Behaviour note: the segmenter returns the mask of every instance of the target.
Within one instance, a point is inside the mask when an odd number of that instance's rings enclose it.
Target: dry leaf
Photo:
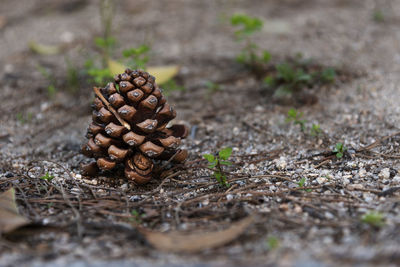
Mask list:
[[[55,55],[60,53],[61,51],[61,49],[57,46],[52,46],[48,45],[40,44],[34,41],[30,41],[28,45],[32,52],[43,55]]]
[[[179,71],[179,66],[175,65],[169,65],[167,66],[161,66],[149,67],[147,68],[147,72],[148,72],[156,78],[156,82],[161,85],[176,76]],[[112,74],[112,75],[116,75],[124,72],[126,68],[124,65],[118,62],[113,60],[109,60],[108,63],[108,67]]]
[[[13,188],[12,188],[0,194],[0,233],[6,233],[14,230],[20,227],[29,223],[29,221],[18,213],[18,209],[15,200],[15,192]]]
[[[145,237],[148,242],[154,247],[159,250],[170,252],[183,252],[192,253],[201,251],[207,249],[218,247],[226,244],[232,241],[241,235],[254,220],[255,219],[251,216],[233,224],[227,229],[220,231],[191,234],[183,234],[178,232],[164,233],[149,231],[145,229],[138,229]]]
[[[147,70],[150,74],[156,77],[156,82],[161,85],[168,81],[178,74],[179,70],[179,66],[174,65],[170,65],[168,66],[162,66],[148,67]]]

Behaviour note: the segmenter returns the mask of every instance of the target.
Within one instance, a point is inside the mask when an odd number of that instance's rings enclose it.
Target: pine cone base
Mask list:
[[[167,128],[168,123],[176,117],[176,112],[167,102],[155,80],[155,77],[144,71],[127,69],[124,73],[117,75],[112,82],[108,83],[104,88],[94,88],[96,96],[92,105],[92,121],[88,127],[86,136],[88,140],[82,147],[82,152],[86,157],[95,158],[94,162],[82,166],[82,174],[93,176],[101,170],[110,171],[120,165],[124,166],[125,177],[137,184],[145,184],[154,176],[155,160],[172,160],[172,162],[180,163],[186,160],[188,154],[186,150],[179,150],[180,141],[188,135],[188,129],[185,125],[177,124]]]

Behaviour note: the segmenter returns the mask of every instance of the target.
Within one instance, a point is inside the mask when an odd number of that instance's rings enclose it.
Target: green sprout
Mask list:
[[[304,119],[300,119],[303,117],[303,113],[296,110],[297,109],[291,108],[288,112],[287,117],[285,121],[286,121],[286,123],[292,122],[296,125],[299,125],[302,132],[304,132],[306,127],[305,126],[306,120]]]
[[[385,215],[377,211],[370,211],[362,216],[361,218],[361,222],[378,228],[384,226],[385,224],[384,219],[385,221]]]
[[[268,76],[264,79],[264,83],[269,86],[277,87],[274,93],[274,97],[282,97],[286,95],[291,95],[296,90],[300,89],[304,86],[308,85],[312,79],[312,75],[308,74],[301,68],[295,68],[290,65],[291,64],[284,63],[276,65],[276,69],[277,73],[275,77],[273,76]]]
[[[173,91],[184,91],[187,89],[184,86],[178,85],[174,79],[171,79],[164,83],[163,83],[162,87],[164,95],[168,96]]]
[[[332,151],[336,156],[339,160],[340,159],[345,155],[343,154],[347,151],[347,147],[344,146],[343,143],[337,143]]]
[[[269,250],[273,250],[278,248],[280,244],[280,242],[278,238],[274,236],[269,236],[266,241],[268,249]]]
[[[141,224],[142,223],[142,219],[145,215],[144,213],[140,213],[136,210],[132,210],[131,213],[132,217],[129,218],[129,220],[133,223],[137,224]]]
[[[223,170],[222,169],[222,165],[226,165],[229,166],[233,164],[228,160],[232,152],[232,148],[228,147],[227,148],[221,149],[218,153],[217,155],[208,154],[204,154],[203,156],[209,163],[210,164],[206,167],[214,171],[214,176],[219,183],[223,186],[227,187],[231,186],[227,182],[227,178]]]
[[[122,52],[123,57],[127,59],[128,59],[127,66],[133,69],[145,69],[149,58],[148,54],[151,48],[147,45],[141,45],[140,47],[127,49]]]
[[[325,68],[322,72],[318,73],[318,71],[317,74],[319,74],[320,78],[320,81],[323,83],[333,83],[336,77],[336,71],[332,68]]]
[[[73,65],[69,59],[65,57],[65,61],[67,66],[67,84],[68,88],[72,93],[76,93],[79,87],[79,72],[77,67]]]
[[[306,179],[304,176],[303,179],[302,177],[298,183],[298,187],[300,188],[305,187]],[[310,189],[301,189],[307,192],[311,192],[313,190],[309,188]]]
[[[235,31],[235,34],[238,39],[242,39],[246,37],[246,36],[250,36],[256,32],[261,30],[263,26],[263,22],[258,18],[249,16],[244,14],[234,14],[231,18],[231,25],[240,27],[239,29]]]
[[[322,131],[319,124],[312,124],[312,126],[310,130],[310,135],[315,136],[319,136],[322,132]]]
[[[210,81],[206,81],[205,85],[207,89],[207,93],[209,96],[218,92],[221,90],[221,86],[217,83]]]
[[[256,43],[252,40],[252,36],[257,32],[261,30],[263,26],[263,22],[259,18],[253,17],[243,14],[235,14],[230,18],[231,25],[237,28],[235,32],[235,37],[238,42],[244,42],[245,44],[241,51],[236,58],[237,62],[248,66],[256,73],[262,70],[262,65],[267,63],[270,61],[271,57],[270,53],[265,50],[261,51]]]
[[[291,95],[305,87],[312,86],[316,84],[329,84],[334,82],[336,77],[336,71],[332,68],[326,68],[321,71],[310,72],[305,66],[309,63],[304,63],[296,61],[293,63],[282,63],[275,66],[276,73],[270,74],[264,78],[264,84],[271,88],[275,89],[274,93],[274,97],[280,98],[289,95]]]
[[[41,177],[40,178],[40,179],[45,180],[49,182],[51,182],[54,177],[53,175],[50,175],[47,171],[46,174]]]
[[[112,77],[111,71],[107,67],[103,68],[98,66],[93,59],[88,59],[85,63],[84,67],[85,67],[87,75],[90,77],[90,81],[95,83],[97,85],[101,85],[103,84]]]
[[[376,22],[381,23],[385,21],[385,16],[384,12],[380,9],[375,9],[373,12],[373,20]]]
[[[20,112],[16,114],[16,117],[18,121],[22,124],[24,124],[30,122],[32,120],[33,114],[30,112],[29,112],[25,114],[24,114],[21,112]]]
[[[49,85],[47,87],[47,93],[49,98],[53,98],[54,97],[57,90],[56,87],[56,80],[55,78],[47,69],[40,65],[36,65],[38,70],[45,79],[48,80]]]

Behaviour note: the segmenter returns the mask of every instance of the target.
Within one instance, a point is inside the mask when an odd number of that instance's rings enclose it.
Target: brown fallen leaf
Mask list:
[[[141,228],[139,230],[153,247],[159,250],[169,252],[181,252],[192,253],[201,251],[206,249],[215,248],[226,244],[234,240],[241,235],[254,220],[254,216],[251,216],[234,223],[228,228],[224,230],[204,233],[184,234],[178,232],[164,233],[156,232]]]
[[[29,221],[18,213],[18,209],[15,200],[15,190],[12,188],[0,194],[0,233],[6,233],[14,230],[20,227],[29,223]]]

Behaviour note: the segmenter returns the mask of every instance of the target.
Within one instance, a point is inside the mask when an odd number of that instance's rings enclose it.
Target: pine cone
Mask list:
[[[167,124],[176,116],[176,112],[170,106],[162,94],[161,90],[155,82],[155,77],[144,71],[126,69],[125,73],[118,75],[114,78],[115,83],[109,83],[103,88],[94,88],[96,97],[92,105],[93,112],[92,121],[88,128],[86,137],[90,140],[82,147],[82,154],[97,160],[82,167],[84,175],[94,175],[99,170],[111,170],[120,165],[124,165],[124,173],[127,178],[138,184],[145,184],[151,179],[154,168],[155,160],[168,160],[173,157],[172,162],[183,162],[187,157],[187,151],[178,149],[181,139],[187,137],[188,131],[186,125],[175,125],[166,129]]]

